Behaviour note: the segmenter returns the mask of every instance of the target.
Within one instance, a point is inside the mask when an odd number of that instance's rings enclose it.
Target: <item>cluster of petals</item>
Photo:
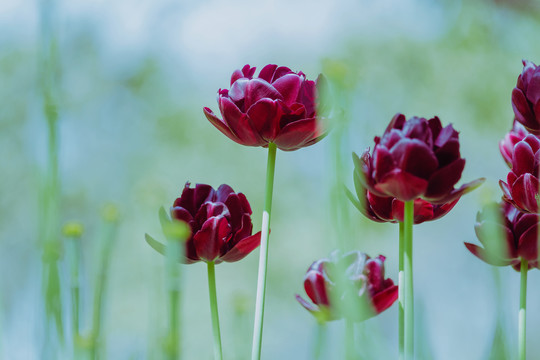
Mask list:
[[[488,205],[483,211],[478,213],[475,226],[476,235],[483,247],[470,243],[465,243],[466,248],[479,258],[489,264],[496,266],[511,266],[518,271],[520,270],[521,259],[527,260],[529,268],[538,267],[538,234],[539,216],[536,214],[524,213],[515,208],[512,204],[501,202],[502,203]]]
[[[502,156],[505,161],[509,167],[512,167],[513,157],[514,148],[517,143],[523,140],[529,133],[522,124],[515,120],[514,120],[512,128],[499,143],[499,148]]]
[[[371,258],[366,254],[359,251],[354,251],[341,255],[337,252],[333,253],[330,258],[325,258],[314,262],[309,268],[304,278],[304,289],[311,302],[296,294],[297,301],[321,322],[345,318],[349,318],[355,321],[362,321],[386,310],[398,299],[398,286],[390,279],[385,277],[384,263],[385,257],[381,255],[375,258]],[[344,277],[346,284],[340,288],[337,284],[339,275]],[[347,311],[350,305],[354,306],[356,311]],[[340,269],[345,273],[339,273]]]
[[[352,154],[355,166],[354,177],[354,182],[356,193],[356,197],[347,191],[348,196],[351,201],[364,216],[376,222],[390,222],[395,223],[404,221],[404,202],[394,197],[384,197],[378,196],[369,191],[362,185],[361,178],[362,177],[361,168],[362,163],[356,154]],[[439,204],[433,204],[420,198],[414,200],[414,224],[419,224],[428,221],[434,221],[446,215],[459,202],[460,196],[458,198],[447,203]]]
[[[522,140],[516,143],[512,152],[512,158],[511,169],[507,176],[507,182],[500,180],[499,183],[503,192],[503,200],[512,204],[522,211],[532,213],[538,213],[539,187],[540,183],[538,178],[540,151],[540,140],[536,135],[529,134]]]
[[[421,198],[433,204],[448,204],[480,185],[485,179],[479,179],[463,185],[458,190],[453,187],[459,180],[465,165],[465,159],[461,158],[458,132],[450,125],[443,127],[438,117],[427,120],[425,118],[413,117],[407,120],[403,114],[398,114],[393,117],[382,137],[375,137],[375,146],[372,154],[367,150],[361,155],[358,166],[361,184],[372,194],[379,197],[392,197],[404,202]]]
[[[516,120],[520,122],[529,132],[536,134],[540,134],[540,67],[535,65],[532,61],[523,60],[524,67],[522,73],[519,75],[516,86],[512,92],[512,105]]]
[[[190,264],[199,261],[219,263],[224,262],[234,262],[242,259],[260,245],[261,232],[251,235],[253,227],[251,217],[252,211],[249,203],[244,194],[235,192],[229,185],[223,184],[216,190],[209,185],[197,183],[193,189],[187,182],[181,195],[176,199],[170,210],[171,218],[188,223],[192,233],[185,243],[185,253],[179,261]],[[164,246],[153,241],[149,244],[161,253],[165,252]]]
[[[225,135],[237,143],[248,146],[260,146],[267,147],[270,142],[275,143],[280,150],[291,151],[314,144],[324,137],[325,133],[322,127],[322,116],[317,115],[318,97],[318,90],[325,81],[321,74],[316,81],[308,80],[302,72],[295,73],[287,67],[270,64],[261,69],[258,76],[254,76],[256,68],[246,65],[240,70],[236,70],[232,75],[230,83],[230,89],[219,89],[218,94],[219,109],[223,119],[216,116],[208,107],[204,107],[204,113],[210,122]]]

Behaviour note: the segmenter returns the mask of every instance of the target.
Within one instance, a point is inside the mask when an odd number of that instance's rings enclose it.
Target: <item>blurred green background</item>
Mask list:
[[[219,88],[228,88],[231,72],[247,63],[260,68],[271,62],[305,72],[311,80],[323,71],[334,83],[334,91],[346,120],[342,131],[336,131],[314,146],[294,152],[278,152],[276,172],[263,351],[263,359],[311,359],[316,320],[293,299],[296,292],[304,296],[303,275],[313,261],[326,256],[337,246],[336,229],[343,220],[351,221],[346,241],[370,255],[387,255],[387,275],[397,281],[397,225],[371,223],[346,202],[341,219],[335,218],[332,189],[340,175],[352,189],[352,151],[360,152],[373,144],[373,136],[381,134],[395,112],[426,117],[437,115],[460,131],[461,151],[467,162],[462,182],[486,176],[486,185],[464,198],[446,218],[414,228],[417,351],[419,359],[497,359],[492,352],[498,316],[505,329],[501,336],[512,355],[517,353],[517,319],[520,274],[507,267],[496,271],[466,251],[463,241],[477,242],[474,231],[475,214],[485,202],[501,198],[497,182],[508,173],[498,150],[498,142],[512,126],[511,91],[522,68],[521,58],[540,62],[540,3],[534,0],[460,1],[409,0],[271,1],[256,3],[244,0],[226,1],[29,1],[3,0],[0,4],[0,148],[4,156],[0,164],[0,304],[0,353],[4,359],[41,359],[44,339],[41,288],[41,255],[38,202],[47,169],[47,122],[44,111],[44,59],[52,45],[55,74],[54,93],[58,108],[59,169],[61,189],[59,226],[73,220],[83,222],[83,330],[89,326],[97,240],[101,228],[100,212],[106,202],[116,203],[122,216],[109,270],[103,321],[106,359],[158,359],[166,324],[164,259],[144,242],[145,231],[162,240],[157,213],[160,206],[170,207],[187,181],[218,186],[224,182],[246,195],[252,204],[255,229],[260,229],[266,162],[266,149],[242,147],[227,139],[206,120],[201,110],[205,105],[217,111],[216,95]],[[242,262],[217,266],[218,291],[225,359],[244,359],[250,352],[258,257],[258,249]],[[212,359],[211,329],[205,266],[200,263],[184,266],[183,341],[185,359]],[[397,358],[397,305],[358,326],[358,342],[367,360]],[[528,350],[532,360],[540,350],[540,308],[535,306],[540,295],[540,277],[536,269],[529,273]],[[330,323],[326,357],[342,353],[343,323]],[[67,285],[68,263],[61,257],[61,281]],[[69,304],[68,289],[62,291],[63,304]],[[500,294],[495,285],[500,276]],[[344,164],[336,167],[336,158]]]

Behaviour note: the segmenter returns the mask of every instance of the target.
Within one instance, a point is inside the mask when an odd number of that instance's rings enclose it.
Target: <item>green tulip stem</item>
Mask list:
[[[252,360],[259,360],[261,355],[263,324],[266,286],[268,255],[268,246],[270,219],[272,204],[274,177],[276,154],[276,146],[273,142],[268,144],[268,154],[266,178],[265,195],[264,210],[263,212],[259,263],[255,315],[252,349]]]
[[[323,354],[325,346],[327,331],[325,322],[317,321],[315,339],[313,346],[313,359],[320,360],[324,358]]]
[[[352,320],[347,318],[345,320],[345,344],[346,360],[354,360],[357,358],[355,352],[355,345],[354,328],[354,324]]]
[[[414,359],[414,304],[413,281],[413,231],[414,205],[414,200],[405,202],[404,219],[404,280],[405,286],[404,291],[404,321],[405,325],[404,329],[405,345],[405,351],[406,359]]]
[[[216,288],[215,270],[215,266],[214,262],[207,262],[208,276],[208,282],[210,303],[212,322],[213,333],[214,343],[214,354],[216,360],[222,360],[222,347],[221,340],[219,319],[217,299]]]
[[[180,267],[177,260],[182,257],[183,239],[178,237],[172,237],[167,239],[168,243],[166,250],[165,264],[166,270],[166,281],[169,305],[169,316],[168,333],[166,345],[166,351],[168,359],[173,360],[178,359],[180,355],[180,341],[181,337],[180,330],[180,306],[181,294]]]
[[[528,265],[528,261],[522,258],[521,263],[521,274],[520,297],[519,321],[518,330],[519,358],[519,360],[526,360],[526,303],[527,283]]]
[[[402,360],[404,359],[405,338],[404,335],[405,331],[405,327],[404,296],[404,222],[399,222],[399,259],[398,290],[399,297],[398,317],[398,321],[399,354],[399,359]]]

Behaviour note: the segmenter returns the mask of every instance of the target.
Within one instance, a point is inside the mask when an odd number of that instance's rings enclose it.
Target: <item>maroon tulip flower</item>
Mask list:
[[[336,320],[352,314],[342,314],[342,309],[346,309],[347,304],[356,306],[360,313],[353,320],[362,321],[382,312],[391,306],[398,299],[398,286],[394,284],[392,280],[384,278],[384,265],[385,257],[380,255],[372,260],[368,255],[358,251],[353,251],[340,256],[337,252],[333,253],[330,259],[322,259],[314,262],[308,270],[304,278],[304,287],[307,294],[312,303],[304,299],[300,295],[296,295],[297,301],[320,321],[327,321]],[[338,269],[345,269],[345,276],[349,283],[346,289],[341,289],[342,293],[334,293],[339,290],[335,282]],[[343,303],[336,306],[333,302],[338,299]]]
[[[509,203],[502,202],[502,203],[489,205],[481,212],[477,213],[477,221],[475,227],[476,234],[483,247],[478,246],[470,243],[465,243],[466,248],[480,259],[491,265],[498,266],[506,266],[511,265],[516,271],[520,271],[521,263],[521,259],[527,260],[529,268],[539,267],[538,260],[538,247],[537,242],[539,219],[538,214],[530,214],[522,212]]]
[[[408,201],[421,198],[433,204],[444,204],[452,202],[480,185],[485,179],[479,179],[463,185],[458,190],[453,187],[459,180],[465,165],[465,159],[460,157],[458,132],[450,125],[443,128],[438,116],[428,120],[424,118],[414,117],[408,120],[401,114],[396,114],[390,123],[381,138],[375,137],[375,145],[372,156],[367,149],[364,153],[355,166],[361,171],[360,182],[373,194],[380,197],[392,197],[402,201]]]
[[[219,263],[224,262],[234,262],[242,259],[259,246],[261,233],[252,234],[251,207],[243,193],[235,193],[230,186],[223,184],[216,191],[210,185],[196,184],[194,188],[189,188],[191,183],[187,182],[180,198],[176,199],[170,211],[172,218],[187,223],[191,229],[191,235],[186,242],[185,257],[180,261],[189,264],[199,261]],[[150,245],[160,253],[165,253],[165,247],[155,240],[146,238]]]
[[[347,189],[347,195],[356,208],[365,216],[370,219],[377,222],[390,222],[395,223],[404,221],[404,202],[392,197],[380,197],[370,192],[362,185],[361,178],[361,168],[355,168],[354,175],[354,182],[357,198]],[[419,224],[426,221],[434,221],[444,216],[456,205],[460,198],[458,198],[450,202],[442,204],[433,204],[421,199],[414,200],[414,224]],[[361,162],[355,154],[353,154],[354,164],[360,164]]]
[[[504,194],[503,200],[511,203],[522,211],[530,213],[538,213],[539,187],[540,183],[538,178],[540,151],[540,140],[535,135],[529,134],[521,141],[514,145],[511,171],[507,174],[507,182],[500,180],[499,183]]]
[[[321,123],[322,117],[317,114],[318,96],[317,87],[323,86],[324,78],[321,74],[316,81],[307,80],[305,75],[301,72],[296,73],[288,68],[270,64],[265,66],[259,73],[257,77],[254,76],[256,68],[245,65],[241,70],[237,70],[232,74],[230,90],[222,89],[218,90],[218,98],[219,108],[223,119],[219,119],[208,107],[204,107],[204,112],[209,121],[219,130],[228,137],[237,143],[248,146],[260,146],[267,147],[269,142],[275,143],[278,148],[286,151],[290,151],[315,144],[325,136]]]
[[[512,105],[517,122],[518,120],[529,132],[536,134],[540,134],[540,67],[536,66],[532,61],[523,60],[524,69],[518,78],[516,87],[512,90]]]
[[[509,167],[513,166],[512,165],[514,148],[517,143],[525,138],[529,133],[522,124],[514,120],[513,127],[510,132],[506,134],[504,138],[499,142],[499,148],[502,156]]]

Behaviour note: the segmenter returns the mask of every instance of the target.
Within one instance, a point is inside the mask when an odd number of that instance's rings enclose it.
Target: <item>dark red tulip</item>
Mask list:
[[[514,148],[517,143],[525,138],[529,133],[522,124],[514,120],[513,127],[510,132],[506,134],[504,138],[499,142],[499,148],[502,156],[509,167],[513,166],[512,165]]]
[[[536,134],[540,134],[540,67],[536,66],[532,61],[523,60],[524,67],[522,73],[519,75],[516,86],[512,92],[512,105],[517,122],[518,120],[529,132]]]
[[[539,181],[538,177],[540,152],[540,141],[537,136],[530,134],[520,141],[514,146],[511,171],[507,174],[507,182],[500,180],[499,183],[504,194],[502,199],[511,203],[522,211],[532,213],[538,213],[539,187]]]
[[[368,150],[363,154],[361,159],[355,156],[355,166],[360,172],[360,182],[373,194],[380,197],[392,197],[402,201],[408,201],[421,198],[433,204],[444,204],[452,202],[480,185],[485,179],[479,179],[463,185],[458,190],[453,187],[459,180],[465,165],[465,159],[461,158],[459,149],[460,145],[457,131],[450,125],[443,128],[438,116],[428,120],[423,118],[414,117],[408,120],[401,114],[396,114],[390,123],[381,138],[375,137],[375,145],[372,156]]]
[[[347,305],[357,306],[358,314],[351,319],[358,321],[362,321],[384,311],[392,305],[398,298],[398,286],[394,284],[392,280],[384,278],[384,265],[385,257],[381,255],[373,259],[360,251],[353,251],[340,256],[337,252],[333,253],[330,259],[322,259],[313,263],[308,270],[304,278],[304,288],[311,302],[304,299],[300,295],[296,295],[297,301],[321,321],[329,321],[339,319],[351,315],[342,313],[342,309],[346,310]],[[335,282],[338,269],[345,269],[345,276],[348,283],[342,293],[333,293],[339,290]],[[337,298],[343,304],[333,305]]]
[[[533,267],[538,267],[538,232],[539,218],[537,214],[524,213],[520,211],[511,204],[502,201],[502,203],[489,205],[477,214],[477,221],[475,227],[476,234],[483,247],[478,246],[470,243],[465,243],[466,248],[479,258],[489,264],[496,266],[504,266],[511,265],[515,270],[520,271],[521,258],[528,261],[529,269]]]
[[[172,218],[187,223],[191,229],[191,235],[186,242],[185,257],[180,260],[187,264],[199,261],[220,263],[224,262],[234,262],[242,259],[259,246],[261,233],[252,234],[251,207],[244,194],[235,192],[229,185],[223,184],[216,191],[209,185],[197,184],[192,189],[187,182],[180,198],[176,199],[170,211]],[[164,247],[154,240],[149,244],[159,252],[164,253]]]
[[[271,64],[266,66],[259,72],[258,77],[254,77],[256,68],[245,65],[241,70],[237,70],[232,74],[230,90],[222,89],[218,90],[218,98],[219,108],[223,119],[219,119],[208,107],[204,107],[204,112],[209,121],[219,130],[228,137],[237,143],[248,146],[260,146],[267,147],[269,142],[274,142],[281,150],[290,151],[312,145],[319,141],[325,134],[322,128],[321,117],[317,113],[318,94],[317,89],[325,81],[321,74],[316,81],[307,80],[305,75],[301,72],[296,73],[288,68]]]

